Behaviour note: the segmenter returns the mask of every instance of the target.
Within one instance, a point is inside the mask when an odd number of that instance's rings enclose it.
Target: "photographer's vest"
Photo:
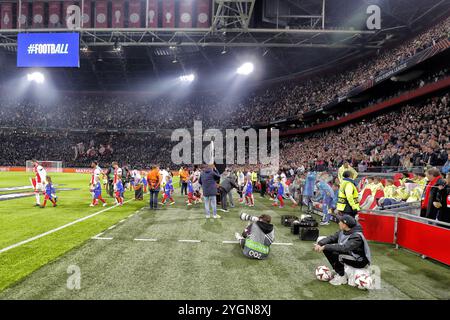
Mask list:
[[[370,265],[371,263],[371,252],[367,241],[362,232],[356,232],[362,239],[364,243],[364,249],[365,255]],[[341,231],[339,235],[338,240],[339,245],[344,245],[348,240],[352,234],[346,235]],[[356,260],[360,260],[364,258],[360,255],[356,253],[350,251],[350,255],[354,257]]]
[[[274,237],[274,231],[272,230],[269,234],[265,234],[258,225],[257,223],[253,223],[251,227],[251,232],[249,236],[245,240],[244,248],[243,250],[243,254],[250,258],[261,259],[265,259],[269,254],[270,250],[270,246],[273,241]]]
[[[351,207],[347,199],[347,197],[345,193],[345,190],[348,184],[351,184],[353,189],[352,196],[354,200],[355,204],[359,205],[358,195],[358,191],[355,185],[351,181],[347,180],[344,179],[341,183],[339,188],[337,205],[336,209],[339,211],[344,211],[347,205]]]

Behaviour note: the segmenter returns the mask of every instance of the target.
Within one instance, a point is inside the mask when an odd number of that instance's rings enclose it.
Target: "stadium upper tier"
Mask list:
[[[318,75],[306,81],[292,80],[250,90],[231,96],[228,90],[212,93],[189,93],[176,95],[174,91],[163,93],[159,96],[105,93],[101,96],[86,94],[65,94],[57,91],[52,97],[46,91],[45,98],[27,97],[18,89],[17,98],[10,93],[1,96],[0,126],[10,126],[96,129],[148,129],[190,127],[194,120],[202,120],[208,127],[230,127],[250,125],[257,123],[267,123],[283,117],[296,117],[301,120],[304,113],[312,109],[326,105],[355,87],[364,83],[389,69],[402,64],[409,58],[429,47],[435,45],[442,39],[447,39],[450,28],[450,17],[396,47],[383,50],[375,58],[355,63],[353,68]]]

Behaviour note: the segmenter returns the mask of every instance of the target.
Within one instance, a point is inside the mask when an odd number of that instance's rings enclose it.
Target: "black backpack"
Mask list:
[[[310,216],[306,216],[302,220],[301,219],[299,224],[301,228],[306,228],[317,227],[318,225],[318,223],[314,217]]]
[[[290,227],[294,221],[295,221],[299,219],[297,216],[289,215],[282,215],[281,218],[281,224],[284,226]]]

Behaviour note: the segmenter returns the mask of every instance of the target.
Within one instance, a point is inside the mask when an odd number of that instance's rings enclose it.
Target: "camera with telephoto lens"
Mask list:
[[[250,221],[255,222],[259,221],[259,217],[253,216],[245,213],[241,213],[240,215],[240,219],[244,221]]]

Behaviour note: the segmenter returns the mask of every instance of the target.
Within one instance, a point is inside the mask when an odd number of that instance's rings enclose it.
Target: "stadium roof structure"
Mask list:
[[[210,28],[80,28],[76,30],[81,36],[80,69],[55,69],[47,71],[60,89],[93,90],[134,90],[141,84],[193,71],[199,75],[217,72],[221,68],[226,69],[248,58],[258,60],[263,71],[257,81],[296,75],[309,70],[317,70],[328,65],[374,53],[379,49],[409,37],[431,24],[436,20],[450,13],[449,1],[445,0],[301,0],[214,0]],[[14,64],[18,32],[60,32],[68,29],[0,29],[0,83],[18,75]],[[366,26],[367,7],[374,3],[381,8],[382,25],[380,30],[368,30]]]

